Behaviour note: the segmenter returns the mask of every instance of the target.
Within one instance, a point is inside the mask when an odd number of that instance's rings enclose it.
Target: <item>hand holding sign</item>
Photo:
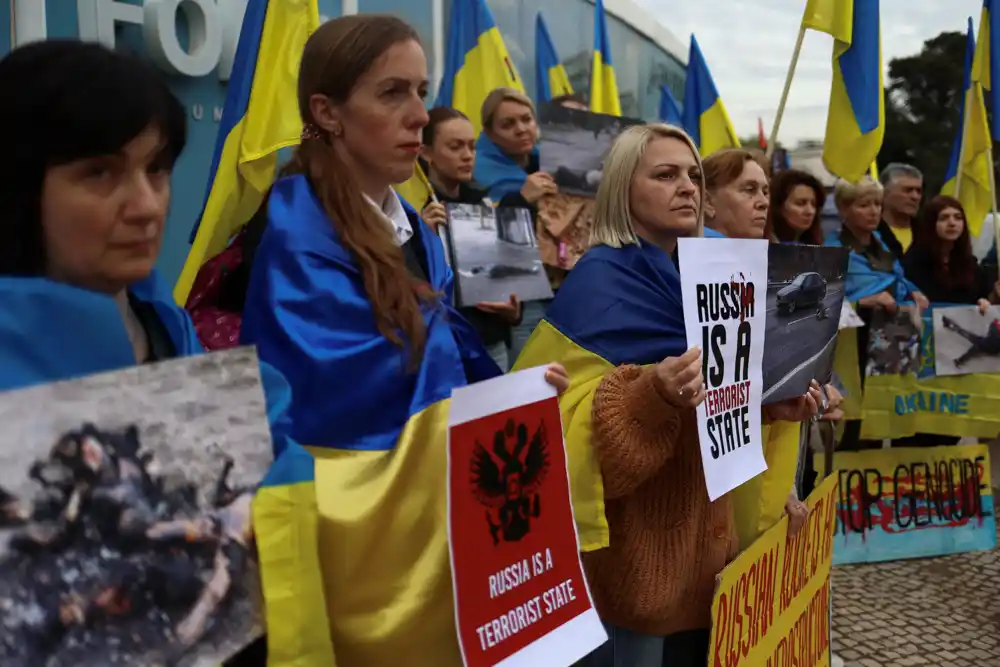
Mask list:
[[[806,421],[818,414],[821,401],[821,397],[819,384],[813,379],[806,394],[801,396],[769,405],[763,408],[765,423],[776,421],[801,422]]]
[[[693,408],[700,404],[705,398],[704,380],[702,372],[702,358],[700,348],[696,346],[691,348],[680,357],[669,357],[660,362],[656,368],[657,378],[661,387],[664,398],[671,404],[679,408]]]

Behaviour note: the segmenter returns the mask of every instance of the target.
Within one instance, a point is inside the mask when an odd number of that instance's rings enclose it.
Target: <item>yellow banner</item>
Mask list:
[[[783,667],[790,664],[799,667],[829,667],[830,660],[830,576],[837,503],[837,477],[826,477],[806,501],[811,510],[808,521],[796,536],[787,536],[788,518],[784,518],[768,531],[719,574],[712,609],[713,623],[708,667]]]

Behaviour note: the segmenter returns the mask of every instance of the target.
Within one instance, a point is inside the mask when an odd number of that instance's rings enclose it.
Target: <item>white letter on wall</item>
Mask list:
[[[238,45],[239,38],[247,6],[247,0],[217,0],[218,13],[222,22],[222,54],[219,62],[218,73],[220,81],[228,82],[230,78]]]
[[[192,77],[200,77],[208,74],[219,64],[223,43],[221,19],[213,0],[147,0],[142,10],[144,14],[143,31],[149,55],[159,66],[171,73]],[[179,43],[176,28],[176,15],[179,10],[183,10],[188,27],[189,50],[185,51]]]
[[[142,25],[143,21],[143,10],[142,6],[127,3],[116,0],[77,0],[78,10],[79,35],[82,40],[99,42],[111,48],[115,48],[115,22],[121,22]]]

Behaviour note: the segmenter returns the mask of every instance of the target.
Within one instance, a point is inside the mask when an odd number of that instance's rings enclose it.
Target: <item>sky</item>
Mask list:
[[[686,45],[694,32],[737,133],[741,136],[756,135],[758,117],[763,119],[765,132],[770,133],[794,48],[805,0],[636,0]],[[887,67],[890,59],[918,53],[924,41],[944,31],[965,31],[970,15],[977,30],[983,0],[881,0],[883,66]],[[825,128],[831,76],[832,38],[825,34],[807,31],[779,132],[779,141],[790,146],[803,139],[822,139]]]

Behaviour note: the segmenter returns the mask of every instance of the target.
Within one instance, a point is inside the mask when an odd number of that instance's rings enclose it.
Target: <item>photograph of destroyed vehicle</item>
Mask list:
[[[826,297],[827,283],[823,276],[815,272],[806,272],[798,275],[787,285],[776,291],[776,305],[780,313],[791,314],[798,310],[811,307],[818,307]]]
[[[0,666],[15,667],[217,666],[262,634],[258,567],[252,529],[251,503],[265,468],[255,462],[258,457],[221,437],[223,422],[238,421],[223,393],[213,403],[198,401],[198,395],[230,383],[229,398],[250,402],[238,408],[252,423],[258,421],[258,406],[251,382],[260,380],[239,372],[208,381],[213,364],[185,366],[159,369],[161,377],[147,388],[126,381],[116,392],[133,396],[113,402],[97,399],[101,412],[157,405],[142,412],[143,422],[124,423],[114,419],[84,419],[48,438],[48,444],[23,441],[35,429],[21,428],[19,444],[34,455],[15,470],[6,466],[0,474]],[[57,409],[79,410],[72,398],[83,398],[87,387],[63,388],[59,393],[69,400]],[[248,441],[252,448],[266,447],[267,425],[243,427],[263,434]],[[13,438],[0,434],[0,459],[10,461]],[[0,396],[0,417],[14,409],[3,401],[17,392]],[[219,434],[192,444],[190,435]],[[172,446],[202,453],[170,452]]]

